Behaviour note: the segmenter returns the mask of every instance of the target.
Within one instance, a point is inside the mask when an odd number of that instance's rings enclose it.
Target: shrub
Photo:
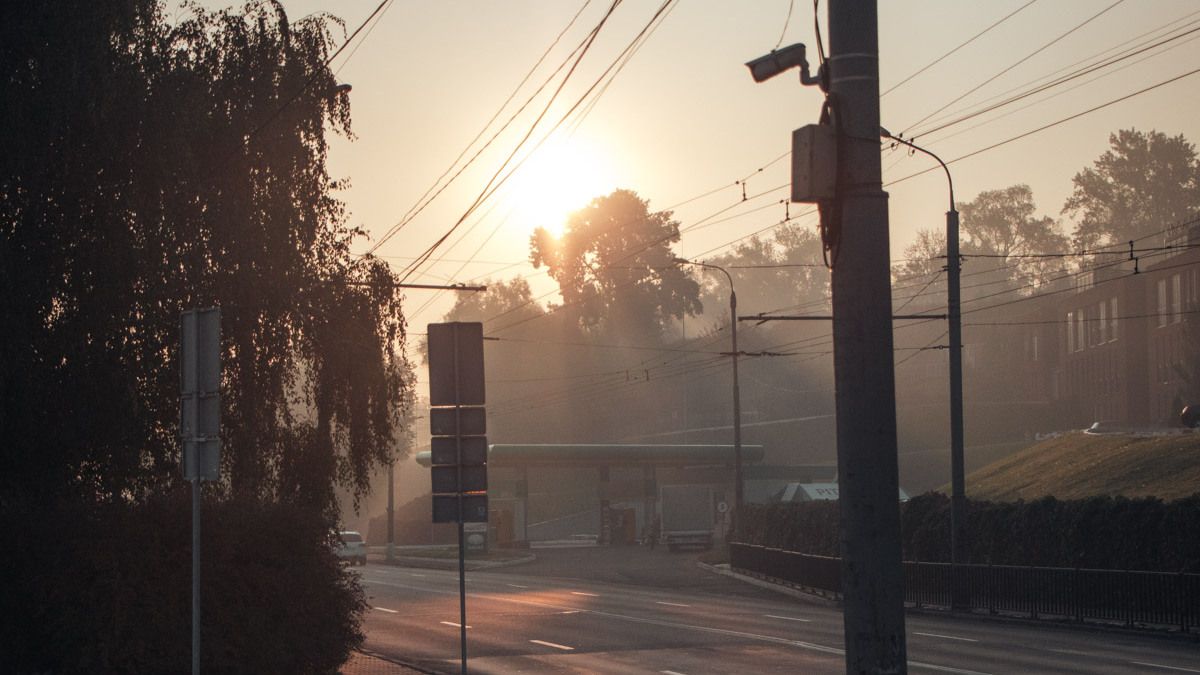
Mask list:
[[[0,648],[10,672],[186,672],[191,662],[191,507],[188,493],[184,490],[137,505],[60,505],[51,514],[7,513],[0,520],[19,543],[19,555],[0,562],[7,588],[0,605],[6,619],[0,630]],[[202,668],[209,672],[333,673],[362,641],[361,622],[366,600],[354,576],[341,566],[331,548],[331,534],[323,516],[289,506],[251,501],[205,501],[202,528]]]
[[[1200,572],[1200,494],[1167,503],[1155,498],[1094,497],[1066,502],[1048,496],[1031,502],[967,502],[967,558],[972,563],[1190,572]],[[838,555],[838,507],[835,501],[747,506],[744,525],[746,542],[819,555]],[[944,494],[928,493],[915,497],[900,506],[903,555],[906,560],[944,562],[950,559],[950,500]]]

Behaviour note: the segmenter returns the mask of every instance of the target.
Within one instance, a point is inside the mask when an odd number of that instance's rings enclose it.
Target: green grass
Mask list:
[[[1078,499],[1098,495],[1137,497],[1152,496],[1171,501],[1200,491],[1200,433],[1155,437],[1143,437],[1128,435],[1093,435],[1073,433],[1036,444],[969,474],[966,480],[968,498],[1001,501],[1029,500],[1051,495],[1059,499]]]

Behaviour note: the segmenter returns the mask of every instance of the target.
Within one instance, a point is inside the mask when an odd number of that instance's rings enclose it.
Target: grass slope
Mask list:
[[[1166,500],[1178,499],[1200,492],[1200,434],[1192,433],[1175,436],[1145,437],[1126,435],[1093,435],[1073,433],[1036,444],[969,474],[966,480],[967,496],[973,499],[1001,501],[1029,500],[1051,495],[1059,499],[1076,499],[1099,495],[1136,497],[1153,496]]]

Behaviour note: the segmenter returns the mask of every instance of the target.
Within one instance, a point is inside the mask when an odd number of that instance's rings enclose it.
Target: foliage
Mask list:
[[[186,669],[188,654],[188,528],[178,451],[179,317],[183,309],[220,305],[222,312],[222,481],[212,486],[206,529],[206,657],[217,671],[329,672],[360,639],[362,593],[331,557],[328,538],[337,515],[336,489],[364,496],[372,470],[391,458],[411,396],[413,371],[403,355],[405,327],[394,277],[382,262],[349,254],[354,237],[325,166],[327,131],[350,136],[349,102],[326,65],[339,21],[317,14],[291,23],[278,2],[254,2],[239,11],[211,12],[190,4],[173,18],[158,0],[114,2],[5,3],[0,11],[0,113],[5,121],[0,168],[0,394],[0,517],[23,553],[0,561],[10,588],[0,608],[8,618],[36,613],[34,620],[5,622],[1,652],[21,670],[64,672],[172,672]]]
[[[730,252],[705,261],[725,268],[732,277],[738,293],[740,309],[750,314],[782,308],[801,308],[808,313],[818,313],[827,308],[829,273],[822,263],[822,250],[819,237],[813,228],[790,223],[776,229],[771,239],[763,239],[755,235],[740,243]],[[723,310],[728,306],[728,291],[725,280],[719,275],[705,274],[702,299],[706,311]]]
[[[1047,497],[1028,502],[1000,502],[968,501],[969,560],[974,563],[1186,572],[1200,572],[1200,494],[1167,503],[1155,498],[1093,497],[1069,502]],[[751,506],[746,509],[746,542],[821,555],[838,555],[838,511],[836,502],[810,502]],[[950,499],[939,493],[926,493],[903,503],[901,524],[904,559],[942,562],[949,561]]]
[[[9,620],[0,622],[0,646],[6,672],[94,673],[101,672],[185,672],[191,660],[191,561],[190,498],[185,488],[134,506],[111,504],[85,507],[75,501],[38,514],[0,511],[0,524],[18,549],[0,559],[0,575],[9,582],[0,602],[0,609]],[[246,672],[333,673],[364,639],[358,624],[367,605],[354,575],[338,563],[320,513],[293,506],[237,499],[218,502],[210,499],[204,504],[202,532],[202,669],[206,672]],[[19,579],[39,579],[38,583],[10,583]]]
[[[0,434],[8,440],[0,469],[0,496],[37,486],[31,500],[55,493],[102,500],[137,500],[178,482],[176,353],[181,309],[218,305],[222,308],[223,469],[229,494],[293,500],[332,512],[335,483],[363,495],[372,467],[387,460],[410,385],[411,372],[401,349],[406,332],[393,277],[382,262],[350,256],[350,241],[360,233],[345,226],[343,205],[330,195],[341,186],[325,172],[326,130],[350,134],[349,100],[332,94],[335,79],[325,64],[332,42],[330,18],[314,15],[291,24],[277,3],[251,3],[244,12],[189,9],[186,17],[168,22],[161,3],[144,0],[115,3],[7,3],[0,17],[5,152],[0,153],[0,283],[7,291],[0,321]]]
[[[1063,212],[1078,219],[1074,233],[1075,243],[1081,248],[1091,248],[1151,236],[1180,225],[1195,216],[1200,204],[1200,166],[1194,146],[1181,135],[1170,137],[1158,131],[1140,132],[1133,128],[1110,134],[1109,147],[1092,165],[1075,174],[1073,192],[1064,205]]]
[[[570,305],[584,327],[657,341],[668,319],[697,314],[700,310],[698,285],[676,262],[671,245],[679,240],[679,223],[671,219],[670,212],[649,212],[647,202],[629,190],[617,190],[609,195],[595,198],[588,206],[570,214],[562,237],[556,239],[541,227],[531,236],[531,261],[535,268],[546,266],[551,277],[557,281],[566,304]]]
[[[997,275],[1018,287],[1036,285],[1060,275],[1064,269],[1063,259],[1054,257],[1042,258],[1028,256],[1066,252],[1068,242],[1053,219],[1046,217],[1037,217],[1031,189],[1026,185],[1015,185],[1004,189],[984,191],[969,203],[961,203],[956,206],[960,212],[961,252],[965,255],[989,256],[971,262],[971,270],[994,269]]]

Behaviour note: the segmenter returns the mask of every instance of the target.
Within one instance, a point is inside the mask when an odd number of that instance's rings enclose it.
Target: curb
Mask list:
[[[408,556],[395,556],[392,561],[380,560],[377,564],[435,569],[457,570],[458,566],[458,559],[431,558]],[[467,571],[483,571],[525,564],[536,560],[536,555],[532,554],[510,560],[494,561],[466,560],[464,566]]]
[[[751,585],[799,599],[831,607],[841,607],[840,600],[819,594],[806,588],[769,580],[733,571],[728,564],[712,565],[697,561],[697,566],[719,575],[735,579]]]

